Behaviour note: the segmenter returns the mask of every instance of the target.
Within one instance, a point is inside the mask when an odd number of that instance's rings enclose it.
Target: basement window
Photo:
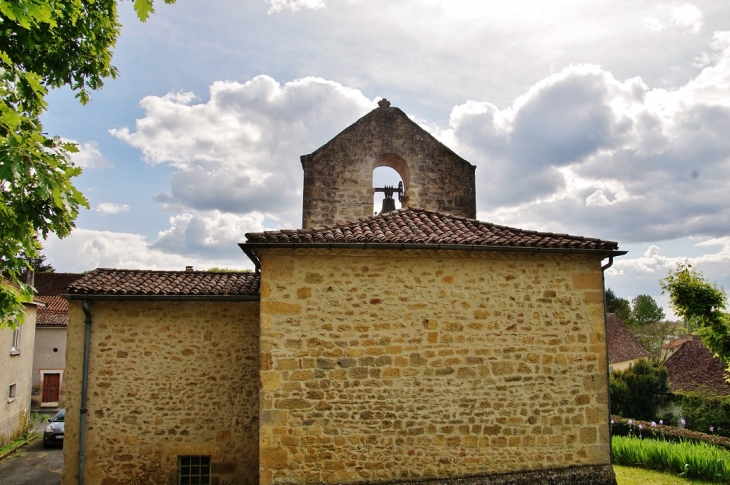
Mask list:
[[[211,477],[210,472],[211,456],[178,456],[178,485],[209,485]]]

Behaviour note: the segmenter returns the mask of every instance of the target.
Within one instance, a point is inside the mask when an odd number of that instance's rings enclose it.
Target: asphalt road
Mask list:
[[[0,461],[0,485],[61,485],[61,472],[63,464],[63,453],[61,447],[43,449],[42,437]]]

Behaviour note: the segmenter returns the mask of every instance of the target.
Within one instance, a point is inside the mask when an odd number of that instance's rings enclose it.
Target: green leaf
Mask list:
[[[134,9],[140,21],[146,22],[149,17],[149,15],[155,12],[153,5],[153,0],[134,0]]]

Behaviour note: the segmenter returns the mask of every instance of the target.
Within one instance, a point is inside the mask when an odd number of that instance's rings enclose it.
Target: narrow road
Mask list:
[[[62,448],[58,447],[43,449],[42,437],[33,443],[20,449],[0,462],[0,485],[60,485],[63,462],[63,453]]]

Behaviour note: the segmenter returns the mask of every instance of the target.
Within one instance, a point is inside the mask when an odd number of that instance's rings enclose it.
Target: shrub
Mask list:
[[[714,434],[713,435],[696,431],[664,425],[656,421],[652,422],[627,419],[616,416],[611,416],[611,432],[612,436],[640,437],[650,439],[672,441],[684,441],[698,443],[705,443],[720,448],[730,450],[730,439],[725,437]]]
[[[681,407],[683,415],[686,421],[686,427],[693,430],[707,433],[718,434],[726,437],[730,437],[730,396],[722,397],[718,397],[705,392],[684,392],[680,393],[675,393],[675,400]]]
[[[610,374],[610,383],[611,413],[624,417],[643,420],[652,420],[656,417],[659,406],[666,397],[668,389],[668,374],[666,368],[656,360],[650,361],[643,359],[627,369],[622,371],[615,371]]]

